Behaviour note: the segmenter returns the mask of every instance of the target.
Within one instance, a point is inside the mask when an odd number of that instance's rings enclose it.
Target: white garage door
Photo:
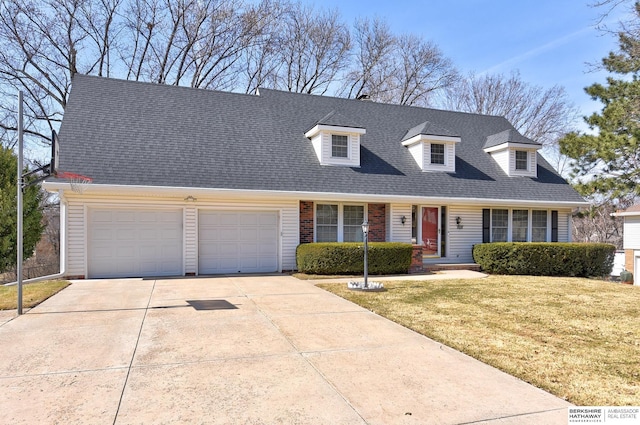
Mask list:
[[[183,275],[182,247],[183,235],[183,217],[182,210],[122,209],[89,209],[88,230],[88,274],[90,278],[107,277],[133,277]]]
[[[199,267],[199,274],[240,273],[273,272],[278,271],[278,212],[216,211],[200,211],[199,218]]]

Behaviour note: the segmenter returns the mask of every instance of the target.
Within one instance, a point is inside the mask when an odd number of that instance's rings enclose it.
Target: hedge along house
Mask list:
[[[625,252],[625,263],[624,268],[633,274],[633,285],[640,285],[640,205],[636,205],[617,212],[612,215],[619,217],[623,217],[624,221],[623,228],[623,248]]]
[[[570,241],[571,209],[587,204],[539,154],[540,144],[521,136],[505,118],[260,89],[256,94],[239,94],[76,75],[60,131],[60,169],[93,177],[93,182],[82,194],[74,193],[63,179],[48,179],[44,187],[60,194],[63,236],[63,273],[71,277],[114,277],[274,272],[296,269],[296,247],[302,243],[321,241],[362,241],[361,223],[366,219],[370,222],[370,240],[415,243],[415,256],[425,265],[472,263],[472,245],[492,241]]]

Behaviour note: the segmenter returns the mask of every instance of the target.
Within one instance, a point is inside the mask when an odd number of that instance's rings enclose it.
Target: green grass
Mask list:
[[[35,306],[70,285],[70,282],[63,280],[55,280],[24,284],[23,287],[23,308],[30,308]],[[0,286],[0,310],[8,310],[17,308],[17,286]]]
[[[322,284],[318,285],[398,323],[465,353],[578,405],[640,405],[640,288],[590,279],[517,276],[491,276],[485,279],[432,281],[398,281],[385,283],[386,292],[368,293],[348,291],[345,284]]]

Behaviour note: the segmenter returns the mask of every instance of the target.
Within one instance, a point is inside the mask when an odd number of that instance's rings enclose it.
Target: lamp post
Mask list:
[[[364,241],[364,289],[368,288],[368,238],[369,224],[366,219],[362,224],[363,237]]]

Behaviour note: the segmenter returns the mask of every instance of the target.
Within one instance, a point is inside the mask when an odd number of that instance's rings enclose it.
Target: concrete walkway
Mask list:
[[[0,423],[9,424],[302,424],[566,424],[568,403],[320,289],[309,283],[285,275],[150,280],[134,279],[78,281],[22,316],[0,323]]]

